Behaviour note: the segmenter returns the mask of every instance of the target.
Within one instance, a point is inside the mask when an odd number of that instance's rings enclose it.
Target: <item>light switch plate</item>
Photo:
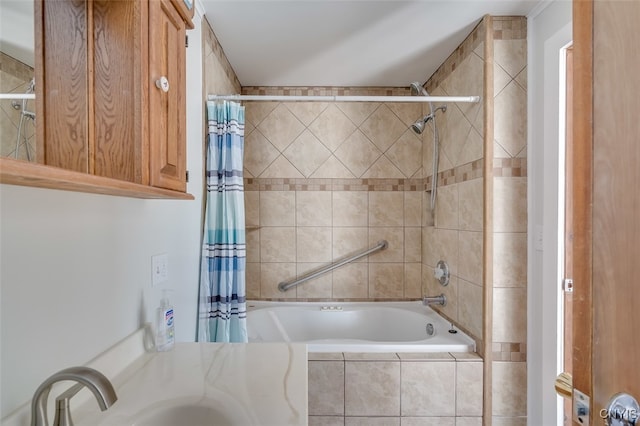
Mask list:
[[[151,259],[152,267],[152,288],[164,282],[168,281],[168,255],[165,253],[161,253],[163,254],[153,255]]]

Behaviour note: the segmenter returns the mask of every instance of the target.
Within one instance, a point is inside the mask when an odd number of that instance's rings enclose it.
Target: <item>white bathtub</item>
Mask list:
[[[249,342],[296,342],[307,343],[309,352],[475,352],[475,342],[460,330],[453,328],[457,333],[450,333],[451,324],[430,308],[422,305],[421,301],[411,302],[369,302],[365,303],[345,302],[281,302],[247,301],[247,319]]]

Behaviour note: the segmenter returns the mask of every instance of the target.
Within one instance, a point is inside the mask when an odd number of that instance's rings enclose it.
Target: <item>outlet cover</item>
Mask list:
[[[156,286],[167,281],[168,281],[168,255],[165,253],[161,254],[155,255],[151,257],[152,263],[152,287]]]

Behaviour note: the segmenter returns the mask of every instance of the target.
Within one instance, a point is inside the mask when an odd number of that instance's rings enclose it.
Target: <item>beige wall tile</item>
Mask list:
[[[459,205],[458,196],[458,184],[454,184],[437,188],[437,195],[435,219],[436,228],[454,229],[458,229],[458,211]]]
[[[471,231],[482,231],[483,227],[483,181],[481,178],[464,182],[458,183],[459,195],[459,220],[460,229]]]
[[[332,273],[327,273],[306,282],[296,288],[297,293],[296,298],[332,298]],[[301,277],[326,265],[326,263],[301,263],[297,262],[297,276]]]
[[[261,262],[296,262],[296,227],[263,227],[260,231],[260,256]]]
[[[401,417],[345,417],[345,426],[400,426]]]
[[[437,120],[440,149],[440,158],[449,160],[447,168],[443,162],[441,170],[445,170],[462,164],[460,160],[462,148],[465,141],[471,128],[471,123],[464,115],[460,108],[453,104],[447,109],[446,113],[441,115],[437,113]],[[432,149],[433,137],[425,137],[425,149]]]
[[[457,418],[453,417],[401,417],[401,426],[456,426],[455,422]]]
[[[443,89],[448,93],[467,93],[482,96],[484,84],[484,62],[481,57],[473,53],[466,57],[442,83]],[[460,104],[463,114],[471,119],[477,115],[482,103],[475,104],[471,103],[469,104]]]
[[[349,119],[335,104],[330,104],[309,126],[309,130],[328,148],[333,152],[356,130],[356,126]]]
[[[403,226],[404,222],[404,196],[402,192],[384,191],[378,192],[369,192],[369,226]]]
[[[294,226],[296,217],[295,212],[295,199],[296,193],[292,191],[260,191],[260,225],[264,227],[269,226]]]
[[[296,226],[332,226],[332,193],[328,191],[296,191]]]
[[[245,224],[247,227],[260,225],[260,217],[259,215],[260,211],[260,207],[259,203],[260,199],[260,192],[256,191],[244,191],[245,211]]]
[[[336,104],[336,105],[356,126],[360,126],[380,105],[380,103],[368,102],[341,102]]]
[[[297,262],[321,262],[326,263],[332,261],[332,232],[331,227],[297,227],[296,235]]]
[[[456,417],[456,426],[482,426],[483,424],[483,418],[481,417]]]
[[[373,254],[368,257],[368,261],[371,263],[390,262],[404,262],[404,227],[369,227],[369,241],[368,246],[372,247],[382,240],[386,240],[388,244],[387,248],[383,250]]]
[[[493,342],[526,342],[527,311],[526,288],[494,288],[493,293]]]
[[[527,426],[527,417],[504,417],[492,416],[492,426]]]
[[[308,418],[308,426],[344,426],[344,416],[316,416],[310,415]]]
[[[304,177],[301,172],[297,169],[282,155],[280,155],[261,173],[260,177],[267,178],[302,178]]]
[[[527,367],[525,362],[493,362],[492,369],[492,416],[526,416],[527,386]]]
[[[422,297],[421,284],[421,275],[422,269],[420,263],[405,263],[404,266],[405,269],[404,274],[404,299],[418,299]]]
[[[456,416],[482,416],[483,410],[483,363],[477,362],[462,362],[456,364]]]
[[[350,361],[345,363],[345,415],[350,416],[400,416],[400,362],[380,362],[374,361],[368,362]]]
[[[245,120],[250,123],[254,126],[256,126],[270,114],[279,104],[278,102],[264,101],[249,101],[245,103]]]
[[[494,200],[493,204],[494,226],[494,232],[498,233],[503,232],[527,232],[527,177],[494,177]]]
[[[404,263],[369,263],[369,298],[402,298],[404,291]]]
[[[369,268],[367,263],[352,263],[339,268],[333,271],[333,298],[369,298]]]
[[[421,232],[420,228],[414,227],[404,227],[404,262],[420,262],[422,257],[421,252]]]
[[[309,415],[323,415],[327,416],[338,415],[344,415],[344,394],[345,379],[344,362],[340,361],[308,361],[308,405]]]
[[[331,104],[324,102],[287,102],[283,103],[302,124],[308,126]]]
[[[412,130],[407,130],[385,153],[388,159],[402,172],[405,177],[411,177],[422,165],[422,141]]]
[[[526,285],[527,279],[527,234],[523,233],[494,233],[493,268],[493,276],[494,286],[499,287],[521,287]]]
[[[458,255],[458,230],[453,230],[433,228],[433,232],[428,232],[427,238],[425,238],[425,245],[422,249],[427,251],[425,264],[434,267],[440,259],[444,261],[449,265],[451,275],[457,275]]]
[[[333,246],[332,259],[335,260],[354,254],[369,246],[369,228],[365,227],[335,227],[333,230]],[[362,259],[355,262],[367,262],[367,257]]]
[[[304,177],[309,177],[331,156],[331,152],[307,129],[302,134],[293,141],[282,154],[293,164],[295,168],[301,172]]]
[[[246,232],[246,258],[247,262],[261,262],[260,249],[261,251],[260,242],[260,229],[253,229]]]
[[[513,157],[526,146],[527,140],[527,95],[525,90],[513,80],[495,97],[494,106],[494,139]],[[509,119],[502,119],[507,116]]]
[[[494,40],[494,59],[495,63],[505,70],[511,77],[514,77],[522,71],[527,64],[527,43],[525,39],[512,39],[510,40]]]
[[[246,294],[247,299],[259,299],[261,296],[261,283],[260,279],[261,275],[261,263],[247,263],[246,266],[245,276]]]
[[[416,121],[420,117],[422,113],[423,105],[418,103],[408,102],[399,102],[397,103],[386,103],[390,110],[405,124],[407,128]]]
[[[261,298],[296,298],[296,288],[291,289],[283,293],[278,290],[278,284],[284,281],[288,281],[296,277],[296,263],[261,263],[260,289],[260,294]]]
[[[332,194],[333,227],[349,226],[347,227],[368,226],[368,193],[364,191],[334,191]]]
[[[391,110],[386,104],[381,104],[360,127],[363,133],[383,152],[387,150],[401,135],[405,133],[407,129],[407,125],[400,120]]]
[[[433,279],[435,283],[433,293],[427,294],[427,296],[436,296],[441,294],[445,295],[447,302],[445,306],[436,306],[437,310],[442,312],[452,320],[457,321],[459,320],[458,307],[459,300],[458,281],[458,276],[451,276],[449,284],[446,286],[441,286],[437,280]]]
[[[483,296],[482,287],[463,280],[458,280],[458,320],[462,326],[466,328],[475,337],[481,339],[483,336],[482,330],[483,320]]]
[[[386,156],[382,155],[369,168],[362,174],[362,178],[393,178],[400,179],[406,177],[401,170],[396,167]]]
[[[355,175],[343,164],[334,156],[330,156],[311,176],[311,178],[332,178],[336,179],[349,178],[355,178]]]
[[[404,222],[405,226],[418,226],[418,227],[422,225],[422,201],[423,191],[404,191]]]
[[[459,261],[458,276],[463,279],[478,285],[482,285],[483,265],[483,233],[472,231],[460,231],[458,235],[459,239]]]
[[[278,156],[279,152],[266,138],[257,129],[245,136],[245,140],[244,161],[243,159],[244,168],[254,177],[260,176],[264,171]]]
[[[285,105],[280,104],[272,111],[257,125],[257,129],[281,152],[285,150],[304,130],[304,126],[289,110]]]
[[[402,416],[455,416],[455,362],[403,362],[401,376],[402,381],[401,404]]]
[[[348,168],[353,175],[359,178],[375,163],[382,153],[360,130],[356,130],[334,151],[335,155],[338,160]]]

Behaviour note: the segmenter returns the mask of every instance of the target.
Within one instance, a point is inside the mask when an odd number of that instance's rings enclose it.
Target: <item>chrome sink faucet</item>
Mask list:
[[[54,374],[44,381],[38,388],[34,394],[31,407],[31,426],[48,426],[47,413],[47,399],[53,384],[60,381],[64,381],[68,380],[78,382],[77,384],[73,386],[56,398],[56,409],[54,422],[54,426],[73,426],[69,408],[69,400],[79,391],[86,386],[94,395],[102,411],[108,409],[117,399],[116,393],[110,381],[101,373],[94,369],[87,367],[72,367],[60,371]]]

